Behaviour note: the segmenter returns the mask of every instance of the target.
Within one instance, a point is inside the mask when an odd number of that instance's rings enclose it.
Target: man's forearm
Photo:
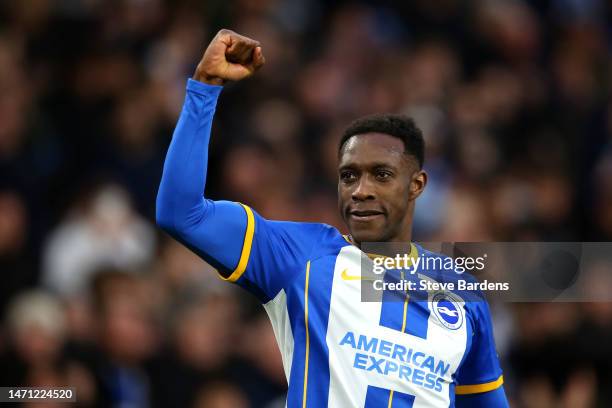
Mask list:
[[[208,161],[208,147],[215,108],[222,87],[209,85],[189,79],[185,100],[166,158],[162,177],[157,198],[156,218],[159,225],[170,233],[176,232],[201,218],[205,209],[205,201],[203,197]]]
[[[221,85],[228,81],[238,81],[250,76],[264,64],[265,60],[259,42],[226,29],[221,29],[206,48],[193,76],[200,81],[188,80],[185,102],[175,130],[167,155],[157,199],[156,220],[159,226],[180,240],[180,234],[189,234],[192,227],[197,227],[206,215],[208,206],[203,197],[204,192],[208,159],[208,147],[213,117],[218,96],[222,89]]]
[[[246,243],[247,227],[251,224],[251,239],[253,232],[253,218],[251,210],[237,203],[226,201],[212,201],[204,198],[204,192],[208,161],[208,148],[213,117],[218,97],[222,89],[219,85],[229,81],[238,81],[250,76],[265,63],[259,42],[227,30],[220,30],[208,46],[193,76],[205,83],[194,80],[188,80],[185,101],[167,154],[157,199],[156,218],[158,225],[180,242],[187,246],[227,277],[244,269],[240,261]]]

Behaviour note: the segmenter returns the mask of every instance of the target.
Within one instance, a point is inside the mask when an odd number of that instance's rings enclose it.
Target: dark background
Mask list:
[[[186,81],[215,32],[224,26],[261,41],[268,64],[253,79],[225,87],[214,125],[207,195],[245,202],[269,218],[326,222],[344,230],[336,210],[336,148],[343,127],[359,115],[379,111],[403,112],[413,116],[425,132],[430,183],[417,205],[415,235],[417,241],[610,241],[612,237],[612,205],[611,2],[603,0],[481,1],[442,0],[337,2],[292,0],[186,1],[138,0],[10,0],[0,2],[0,310],[4,318],[0,331],[0,385],[77,385],[79,406],[122,407],[284,407],[285,378],[268,318],[248,296],[217,280],[211,268],[157,230],[153,223],[156,193],[166,149],[181,105]],[[612,303],[504,304],[491,299],[496,339],[505,372],[507,394],[515,407],[610,407]]]

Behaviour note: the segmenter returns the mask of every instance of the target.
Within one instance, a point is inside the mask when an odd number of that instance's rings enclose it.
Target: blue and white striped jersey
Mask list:
[[[224,279],[237,284],[254,294],[263,304],[270,318],[280,349],[289,386],[287,407],[391,407],[402,408],[461,406],[462,395],[470,406],[506,407],[507,403],[503,392],[501,368],[495,351],[489,310],[486,301],[464,301],[460,295],[433,293],[420,300],[387,301],[363,302],[361,289],[362,251],[347,241],[336,229],[323,224],[271,221],[263,218],[247,206],[227,201],[212,201],[203,197],[207,163],[207,148],[215,106],[221,88],[189,80],[186,100],[167,156],[157,201],[157,221],[165,230],[224,273]],[[413,256],[438,256],[413,243]]]

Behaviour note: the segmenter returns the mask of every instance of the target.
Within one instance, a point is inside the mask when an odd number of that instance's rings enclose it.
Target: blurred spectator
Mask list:
[[[193,408],[247,408],[250,406],[245,396],[240,389],[236,387],[230,382],[224,382],[215,381],[201,388],[198,392]]]
[[[267,314],[260,312],[251,317],[240,336],[239,350],[243,360],[241,369],[236,371],[236,377],[250,398],[254,406],[273,407],[286,395],[286,377],[275,336],[272,329]]]
[[[193,292],[191,297],[185,297],[182,304],[177,307],[171,320],[168,348],[156,360],[151,362],[150,369],[154,386],[153,394],[156,406],[167,406],[171,405],[188,406],[194,404],[198,387],[214,379],[226,369],[225,365],[230,358],[237,335],[239,312],[235,297],[220,293],[203,296]]]
[[[14,299],[7,312],[7,326],[12,344],[17,356],[29,367],[41,366],[49,366],[60,357],[66,333],[65,323],[62,307],[58,300],[43,292],[27,292]]]
[[[52,387],[76,387],[79,391],[79,400],[83,407],[94,403],[97,396],[92,374],[78,361],[67,357],[64,353],[65,342],[67,338],[66,322],[61,302],[50,294],[37,290],[28,292],[24,292],[12,300],[7,311],[6,322],[8,344],[4,353],[0,355],[0,359],[3,369],[0,375],[0,383],[25,386]]]
[[[28,246],[29,215],[21,197],[13,191],[0,191],[0,269],[3,273],[3,282],[0,288],[0,313],[4,314],[6,305],[12,295],[36,283],[36,265],[33,261]]]
[[[158,346],[157,334],[153,319],[153,313],[146,300],[149,295],[139,280],[124,272],[116,270],[103,270],[96,274],[93,283],[93,296],[96,339],[94,348],[90,349],[86,348],[77,354],[88,366],[94,375],[102,406],[117,407],[147,407],[151,405],[151,388],[148,374],[145,368],[145,362],[154,355]]]
[[[76,295],[85,289],[90,277],[95,270],[105,266],[111,266],[132,269],[145,265],[150,261],[154,251],[155,237],[152,227],[132,210],[128,197],[124,191],[114,186],[105,186],[97,191],[82,211],[73,213],[53,232],[45,249],[43,282],[50,288],[64,295]]]

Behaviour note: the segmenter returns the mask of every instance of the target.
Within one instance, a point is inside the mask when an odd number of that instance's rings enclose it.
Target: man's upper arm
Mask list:
[[[217,201],[202,199],[201,207],[193,210],[194,217],[189,217],[174,229],[168,231],[171,235],[217,269],[222,276],[228,276],[239,273],[242,266],[240,261],[249,230],[249,219],[246,207],[238,203],[227,201]]]
[[[473,331],[470,346],[457,372],[455,392],[458,406],[460,401],[464,402],[468,400],[473,402],[484,401],[491,399],[498,401],[496,405],[469,405],[475,406],[506,407],[507,403],[503,404],[499,401],[506,401],[502,386],[503,382],[502,372],[495,346],[489,309],[485,299],[481,301],[473,301],[465,304],[472,311]]]
[[[236,269],[225,279],[234,282],[252,292],[264,303],[275,297],[281,289],[287,287],[290,281],[305,271],[306,265],[312,254],[316,244],[321,241],[324,234],[330,228],[323,224],[277,221],[267,220],[248,207],[244,206],[250,221],[246,228],[244,244],[239,263],[240,267]]]
[[[248,206],[232,202],[207,200],[205,213],[197,221],[182,227],[176,238],[217,269],[222,279],[236,283],[253,293],[264,303],[271,299],[305,266],[315,244],[326,227],[322,224],[273,221],[263,218]]]

